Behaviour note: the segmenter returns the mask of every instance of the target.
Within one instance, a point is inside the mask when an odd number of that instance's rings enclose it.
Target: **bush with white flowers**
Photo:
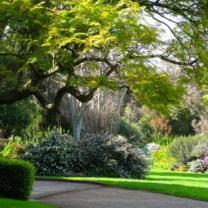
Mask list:
[[[128,143],[127,139],[122,136],[114,136],[108,133],[103,134],[89,135],[84,137],[78,144],[77,154],[75,154],[73,166],[74,171],[82,173],[87,176],[104,176],[113,177],[136,178],[143,178],[148,170],[148,166],[147,161],[142,151],[138,148]]]
[[[22,159],[29,161],[33,163],[36,169],[36,173],[39,175],[62,175],[66,173],[69,169],[69,162],[68,162],[73,153],[75,146],[72,137],[66,134],[60,134],[53,130],[51,134],[48,138],[44,139],[42,143],[33,145],[29,145],[25,152],[22,156]]]
[[[195,147],[194,148],[191,154],[193,159],[192,161],[188,163],[189,167],[189,171],[194,172],[208,172],[208,142],[206,141],[202,142],[201,142]]]
[[[64,134],[58,134],[57,132],[53,132],[50,136],[41,143],[36,145],[30,145],[22,157],[22,159],[32,162],[36,168],[37,175],[74,175],[97,176],[135,178],[143,178],[148,170],[147,160],[140,149],[128,143],[127,139],[121,136],[114,136],[108,133],[102,134],[90,135],[86,136],[76,143],[71,136]]]

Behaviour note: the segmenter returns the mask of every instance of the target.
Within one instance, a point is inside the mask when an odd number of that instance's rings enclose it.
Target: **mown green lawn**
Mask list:
[[[70,181],[87,182],[98,183],[103,184],[109,186],[113,186],[128,189],[144,190],[171,195],[199,200],[208,201],[208,174],[185,173],[179,172],[165,171],[157,170],[153,170],[148,175],[145,180],[129,179],[114,178],[94,177],[52,177],[54,176],[48,177],[39,177],[39,179],[63,180]]]
[[[41,203],[30,201],[24,201],[16,200],[12,199],[0,198],[0,208],[55,208],[55,206],[49,205],[48,205]]]

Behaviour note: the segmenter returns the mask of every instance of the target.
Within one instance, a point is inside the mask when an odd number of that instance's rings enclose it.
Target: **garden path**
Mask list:
[[[48,203],[54,204],[61,208],[208,208],[208,202],[205,202],[182,198],[160,194],[137,190],[128,190],[116,188],[107,187],[99,185],[81,183],[54,181],[36,181],[35,184],[32,196],[33,199],[37,199],[42,201]]]

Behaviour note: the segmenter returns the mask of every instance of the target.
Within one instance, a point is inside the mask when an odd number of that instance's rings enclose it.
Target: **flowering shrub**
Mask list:
[[[71,137],[65,134],[58,134],[57,132],[53,132],[49,137],[41,143],[36,145],[30,145],[22,156],[22,159],[27,160],[33,163],[36,169],[38,175],[75,175],[98,176],[125,177],[143,178],[148,168],[145,158],[141,150],[129,144],[125,138],[121,136],[114,136],[110,134],[102,134],[87,136],[79,142],[75,142]]]
[[[128,143],[126,138],[121,136],[114,136],[110,134],[106,133],[105,134],[89,135],[79,142],[77,152],[74,156],[73,161],[74,162],[70,161],[70,165],[75,172],[80,172],[88,176],[100,176],[119,177],[143,178],[148,168],[147,162],[141,150]]]
[[[203,162],[201,159],[196,159],[198,160],[194,160],[188,163],[189,167],[189,171],[194,172],[203,172],[201,173],[205,172],[206,168],[204,167]]]
[[[202,142],[200,143],[194,148],[192,152],[192,156],[196,158],[203,158],[207,156],[208,156],[208,142]]]
[[[37,174],[40,175],[61,175],[66,173],[69,169],[69,165],[68,161],[69,161],[71,157],[75,147],[75,145],[72,139],[72,137],[66,134],[60,134],[55,131],[53,131],[49,137],[41,142],[43,143],[33,145],[29,145],[25,152],[22,156],[22,159],[29,161],[33,163],[36,169]]]
[[[203,166],[208,167],[208,156],[205,156],[203,160],[202,159]]]
[[[194,159],[194,154],[193,156],[192,152],[197,145],[202,141],[204,140],[204,138],[198,135],[195,136],[181,137],[179,137],[175,138],[173,142],[171,143],[170,150],[171,155],[177,159],[177,162],[181,163],[186,165],[186,164]]]
[[[192,152],[192,157],[193,155],[194,160],[189,163],[189,171],[196,172],[204,172],[208,171],[208,142],[201,142],[194,148]]]

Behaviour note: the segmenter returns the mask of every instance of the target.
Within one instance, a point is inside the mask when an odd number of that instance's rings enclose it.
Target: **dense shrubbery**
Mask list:
[[[118,136],[115,137],[110,134],[102,134],[89,136],[76,143],[72,141],[70,136],[58,134],[54,132],[50,137],[38,145],[29,146],[22,158],[30,161],[35,165],[38,174],[43,175],[81,174],[88,176],[100,176],[123,177],[143,178],[148,168],[147,163],[140,149],[137,148],[128,143],[124,137]]]
[[[194,160],[188,163],[190,173],[191,172],[203,172],[201,173],[205,172],[206,169],[203,164],[202,160],[198,159]]]
[[[27,199],[30,195],[31,192],[34,179],[35,171],[34,167],[29,163],[24,161],[14,160],[2,159],[1,157],[0,162],[0,196],[7,197],[22,199]]]
[[[171,155],[177,159],[177,162],[184,164],[188,164],[186,163],[189,162],[193,160],[193,157],[192,152],[194,148],[200,141],[204,140],[205,139],[201,136],[190,136],[186,137],[179,137],[174,140],[170,146],[170,151]]]
[[[174,167],[175,167],[174,170],[182,169],[191,171],[192,172],[204,172],[208,171],[208,144],[206,136],[205,136],[195,135],[197,136],[181,137],[176,138],[170,146],[170,151],[171,155],[175,157],[177,160],[177,162]]]
[[[41,144],[37,144],[29,145],[27,149],[21,158],[25,160],[27,160],[33,163],[36,169],[37,174],[40,175],[58,175],[65,174],[69,169],[69,161],[73,151],[74,151],[74,143],[72,137],[66,134],[60,134],[55,131],[52,131],[51,135],[40,143]]]
[[[83,173],[88,176],[101,176],[120,177],[143,178],[147,170],[147,163],[140,149],[135,147],[127,142],[126,138],[119,136],[114,136],[110,134],[99,134],[97,135],[92,135],[85,138],[79,143],[77,153],[77,157],[74,164],[75,170]]]
[[[15,137],[11,136],[9,139],[5,140],[4,146],[0,152],[0,156],[2,156],[6,158],[13,159],[18,159],[21,153],[23,153],[25,146],[22,142],[22,139],[19,137]]]
[[[194,129],[192,125],[193,120],[196,119],[197,119],[197,115],[196,115],[189,110],[190,109],[185,108],[183,109],[182,109],[177,112],[176,111],[176,115],[170,119],[171,130],[171,134],[174,135],[179,135],[177,136],[183,135],[184,137],[184,135],[188,136],[189,135],[193,135],[195,133]]]
[[[149,124],[149,119],[148,117],[144,117],[138,122],[132,122],[129,120],[125,118],[123,118],[120,120],[118,134],[125,136],[128,140],[130,142],[140,146],[143,146],[148,143],[152,141],[153,133],[154,132],[150,125]]]
[[[175,137],[175,138],[168,136],[160,136],[155,139],[156,143],[151,143],[145,146],[143,150],[148,158],[152,161],[152,168],[180,171],[205,172],[208,171],[208,144],[206,136],[197,135],[193,136],[185,137]]]
[[[208,156],[208,141],[201,141],[203,142],[199,142],[199,144],[194,148],[192,152],[192,156],[195,158],[203,158],[207,156]]]
[[[192,153],[193,160],[189,163],[188,162],[189,168],[189,170],[193,172],[204,172],[208,171],[208,141],[203,141],[193,148]]]
[[[2,130],[2,135],[6,138],[10,137],[12,135],[24,137],[28,136],[28,137],[32,136],[36,133],[37,133],[40,128],[41,114],[41,110],[40,108],[34,101],[24,100],[11,105],[0,105],[0,130]]]

